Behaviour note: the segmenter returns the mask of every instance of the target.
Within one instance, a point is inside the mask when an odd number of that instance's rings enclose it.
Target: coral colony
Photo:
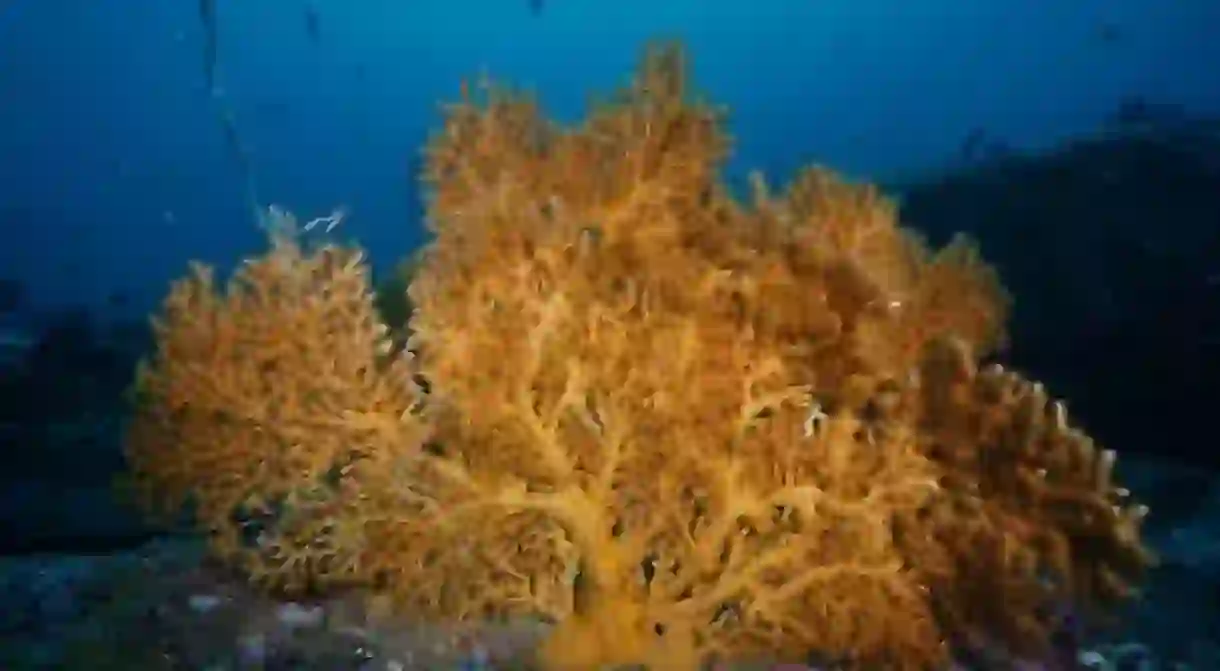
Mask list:
[[[126,438],[134,485],[151,512],[176,514],[188,506],[217,558],[269,591],[289,594],[355,588],[430,622],[532,617],[554,624],[537,655],[544,668],[577,669],[626,664],[689,670],[719,660],[823,658],[859,668],[935,669],[959,651],[994,646],[1029,656],[1044,652],[1063,612],[1103,614],[1133,594],[1150,559],[1138,536],[1144,511],[1110,478],[1115,456],[1079,431],[1041,385],[981,360],[1003,344],[1009,297],[965,237],[937,250],[898,224],[895,207],[875,190],[809,167],[780,191],[757,179],[744,203],[727,190],[718,173],[730,149],[721,111],[690,94],[682,50],[661,44],[649,49],[631,84],[572,128],[549,122],[530,98],[490,86],[465,90],[425,149],[431,240],[412,268],[409,323],[387,323],[377,310],[367,264],[359,249],[306,242],[290,214],[271,212],[270,247],[221,285],[202,264],[174,286],[155,322],[158,349],[137,374],[138,412]]]

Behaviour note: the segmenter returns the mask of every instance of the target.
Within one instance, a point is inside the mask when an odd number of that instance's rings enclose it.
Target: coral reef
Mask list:
[[[1113,453],[1095,447],[1039,385],[979,362],[1003,343],[1009,298],[968,238],[937,251],[898,224],[896,208],[876,191],[811,167],[777,196],[757,177],[751,202],[739,203],[717,179],[730,145],[721,111],[692,97],[680,48],[651,48],[631,84],[573,128],[556,126],[527,97],[492,87],[464,91],[425,151],[432,237],[413,272],[408,350],[398,354],[377,319],[366,271],[356,253],[329,246],[306,249],[289,224],[273,227],[271,252],[244,265],[222,295],[202,267],[174,288],[156,325],[159,351],[138,376],[139,409],[128,439],[136,489],[166,511],[190,502],[219,555],[269,587],[291,591],[356,584],[429,621],[539,618],[555,624],[538,657],[547,668],[580,669],[627,664],[693,669],[714,660],[802,660],[813,652],[847,666],[934,669],[959,649],[1000,645],[1025,654],[1044,652],[1065,604],[1105,610],[1132,592],[1150,558],[1138,539],[1143,513],[1111,479]]]

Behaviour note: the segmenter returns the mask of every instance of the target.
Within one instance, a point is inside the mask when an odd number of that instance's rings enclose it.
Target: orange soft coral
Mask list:
[[[971,360],[1002,344],[1008,299],[993,272],[964,237],[937,253],[898,225],[894,207],[870,187],[847,184],[824,170],[808,170],[778,199],[758,181],[754,208],[738,207],[714,179],[728,140],[718,129],[719,112],[688,100],[679,52],[658,48],[627,91],[576,129],[542,123],[532,102],[495,92],[485,109],[463,102],[429,148],[435,237],[410,293],[417,310],[411,325],[445,450],[433,457],[412,538],[445,538],[432,554],[428,582],[441,581],[427,605],[440,614],[522,609],[562,620],[544,656],[556,668],[639,661],[674,669],[709,659],[776,653],[797,657],[810,648],[862,664],[922,668],[943,659],[942,640],[968,638],[969,613],[1001,595],[1008,610],[988,625],[1000,639],[1031,647],[1047,629],[1026,624],[1059,596],[1084,593],[1044,588],[1101,573],[1125,584],[1143,562],[1127,513],[1097,518],[1113,494],[1072,474],[1077,442],[1046,439],[1045,479],[1026,482],[1027,495],[1074,496],[1093,503],[1055,504],[1053,515],[989,493],[1003,483],[1030,477],[995,437],[955,424],[958,449],[976,455],[973,462],[944,457],[945,435],[929,416],[921,362],[939,343],[956,342]],[[997,572],[993,583],[971,584],[979,571],[1005,566],[957,554],[967,533],[1030,544],[1037,570]],[[1013,432],[1039,430],[1038,418],[1016,405],[1007,416]],[[1067,544],[1080,524],[1109,543]],[[1003,510],[1005,515],[951,517],[957,507]],[[954,413],[991,412],[975,398]]]
[[[690,100],[680,49],[651,49],[630,87],[573,129],[546,122],[532,100],[500,91],[454,105],[427,150],[433,239],[421,255],[410,288],[409,344],[429,394],[422,414],[432,438],[425,444],[408,365],[385,357],[385,332],[374,319],[364,272],[347,253],[329,248],[307,254],[288,239],[242,271],[226,296],[217,297],[205,272],[177,286],[158,325],[159,355],[140,377],[145,404],[132,432],[132,459],[150,492],[197,498],[209,527],[226,530],[226,514],[255,500],[290,499],[293,515],[279,518],[269,547],[322,551],[329,561],[297,564],[308,578],[337,562],[414,614],[451,621],[500,616],[539,616],[557,624],[540,657],[552,669],[584,669],[621,663],[687,670],[714,659],[802,658],[812,650],[864,668],[935,668],[956,643],[1038,648],[1050,629],[1043,613],[1067,598],[1104,606],[1127,593],[1148,560],[1138,541],[1139,508],[1127,505],[1109,479],[1110,458],[1072,428],[1041,388],[1000,371],[977,371],[978,358],[1002,342],[1008,299],[994,274],[964,238],[937,252],[898,225],[895,208],[876,191],[812,168],[776,197],[757,179],[754,203],[740,206],[716,180],[728,144],[719,110]],[[337,467],[337,483],[316,484]]]
[[[137,410],[127,435],[127,452],[136,488],[148,506],[167,513],[189,503],[220,554],[275,586],[293,588],[348,572],[359,542],[341,537],[332,515],[339,506],[333,482],[351,463],[418,445],[422,435],[413,411],[419,399],[406,358],[391,357],[386,329],[377,318],[366,269],[358,252],[329,246],[308,250],[301,248],[290,216],[271,210],[271,251],[242,265],[223,291],[216,291],[212,268],[196,265],[190,276],[175,284],[155,325],[157,354],[139,368],[135,390]]]
[[[1129,493],[1112,480],[1116,454],[1101,448],[1069,422],[1064,402],[1051,399],[1044,388],[994,364],[979,370],[968,347],[960,340],[943,340],[928,349],[921,365],[921,383],[909,422],[920,427],[925,452],[943,471],[944,494],[928,509],[928,534],[908,536],[908,553],[920,558],[920,570],[928,576],[947,632],[972,645],[990,637],[1004,641],[1015,652],[1038,653],[1064,604],[1075,604],[1095,615],[1133,595],[1152,557],[1140,541],[1140,526],[1148,509],[1129,500]]]

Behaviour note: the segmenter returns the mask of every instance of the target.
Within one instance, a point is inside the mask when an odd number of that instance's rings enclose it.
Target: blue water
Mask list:
[[[856,176],[888,181],[938,171],[955,162],[968,132],[979,127],[1011,148],[1039,148],[1101,127],[1124,97],[1136,95],[1206,114],[1220,111],[1218,4],[1210,0],[1034,0],[1026,2],[835,0],[620,0],[613,2],[549,0],[535,14],[526,0],[271,0],[260,2],[217,1],[218,57],[216,91],[205,84],[198,1],[7,0],[0,16],[0,218],[0,269],[25,283],[32,303],[101,306],[118,291],[128,297],[119,308],[137,315],[150,309],[190,257],[230,263],[261,244],[243,177],[217,118],[230,112],[246,148],[261,205],[278,203],[308,218],[344,205],[352,212],[341,231],[368,246],[376,263],[384,267],[421,240],[421,195],[413,179],[419,149],[438,119],[439,104],[456,96],[462,79],[484,74],[534,90],[554,116],[574,120],[591,94],[623,83],[646,40],[657,37],[681,37],[689,48],[697,84],[713,99],[730,107],[737,150],[729,169],[736,176],[753,166],[778,179],[812,160]],[[320,39],[311,39],[305,14],[312,5]]]

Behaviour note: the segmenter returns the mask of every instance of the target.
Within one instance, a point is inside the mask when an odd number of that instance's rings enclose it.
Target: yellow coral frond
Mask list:
[[[414,414],[420,398],[408,359],[392,354],[386,327],[379,321],[361,253],[329,245],[304,250],[291,230],[271,230],[271,250],[242,264],[223,288],[217,288],[212,268],[197,264],[186,278],[175,284],[154,324],[157,352],[141,366],[136,382],[137,408],[126,439],[127,457],[147,501],[171,508],[189,503],[224,552],[237,555],[243,531],[236,518],[275,505],[290,504],[301,492],[316,491],[337,471],[358,460],[385,460],[388,454],[417,447],[424,431]],[[296,527],[304,527],[298,510]]]

